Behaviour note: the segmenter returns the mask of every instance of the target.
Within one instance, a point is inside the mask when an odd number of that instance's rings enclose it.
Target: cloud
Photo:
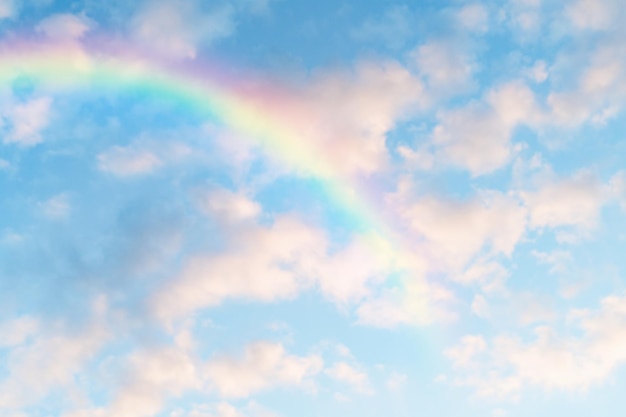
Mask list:
[[[424,247],[437,259],[449,267],[462,268],[484,248],[488,248],[492,254],[511,255],[517,243],[525,233],[526,223],[526,209],[514,197],[493,191],[485,191],[470,200],[457,201],[429,196],[415,201],[407,201],[400,206],[401,213],[410,228],[425,241]]]
[[[36,318],[29,316],[22,316],[0,323],[0,348],[10,347],[22,345],[26,340],[35,335],[39,330],[40,323]]]
[[[19,409],[26,406],[36,404],[48,396],[52,390],[64,389],[73,384],[75,378],[84,368],[85,363],[92,359],[104,344],[108,337],[105,329],[99,324],[92,325],[83,332],[74,334],[60,329],[50,329],[38,333],[28,344],[28,332],[34,330],[26,328],[35,324],[22,321],[21,323],[13,323],[13,331],[22,331],[21,335],[11,334],[13,347],[8,354],[6,377],[0,381],[0,409]]]
[[[201,388],[202,381],[196,361],[184,350],[173,347],[165,347],[146,350],[137,350],[124,359],[124,382],[118,386],[117,393],[107,411],[106,416],[135,417],[152,416],[161,411],[167,400],[177,397],[190,390],[197,390]]]
[[[57,40],[72,40],[80,38],[91,29],[94,24],[92,21],[83,16],[78,16],[71,14],[62,13],[53,15],[46,18],[37,25],[36,30],[43,33],[48,37]]]
[[[323,364],[321,357],[314,355],[300,357],[287,354],[284,347],[280,344],[265,342],[256,342],[246,347],[243,358],[236,358],[225,356],[213,358],[206,366],[206,374],[211,381],[212,387],[217,390],[222,397],[235,398],[247,397],[252,394],[276,386],[301,386],[307,383],[311,377],[315,376],[322,370]]]
[[[570,326],[566,334],[546,326],[535,327],[533,340],[525,341],[510,335],[497,335],[489,343],[480,336],[465,336],[457,346],[447,350],[446,354],[460,374],[453,380],[453,384],[473,387],[478,395],[513,399],[518,398],[523,389],[535,387],[568,391],[584,391],[595,385],[601,384],[620,366],[626,361],[626,339],[622,336],[626,330],[626,297],[619,295],[605,297],[597,310],[569,310],[568,319]]]
[[[397,5],[386,9],[382,15],[376,19],[369,19],[364,22],[358,27],[350,31],[351,36],[356,40],[368,42],[383,42],[387,47],[395,49],[402,47],[413,34],[415,22],[413,22],[411,9],[404,5]]]
[[[470,102],[466,107],[444,111],[439,114],[439,124],[434,128],[432,142],[438,149],[438,155],[453,164],[465,168],[474,176],[487,174],[507,164],[511,159],[513,152],[511,137],[518,125],[534,125],[539,121],[541,114],[532,91],[521,82],[514,81],[490,90],[481,102]]]
[[[134,18],[131,24],[131,30],[134,38],[144,46],[158,53],[174,58],[195,58],[199,45],[208,45],[222,38],[230,36],[235,30],[234,16],[235,10],[231,5],[224,5],[208,11],[200,8],[200,4],[190,0],[173,1],[165,0],[147,3]]]
[[[290,170],[301,175],[326,177],[368,175],[388,168],[388,154],[386,146],[386,134],[395,128],[396,123],[419,109],[424,101],[422,82],[418,78],[396,61],[368,61],[357,64],[354,69],[344,70],[335,69],[317,72],[301,84],[293,83],[269,96],[261,90],[249,96],[253,105],[263,108],[270,120],[282,126],[284,138],[281,144],[282,152],[290,157],[284,162]]]
[[[566,6],[565,13],[576,29],[580,29],[603,30],[607,30],[613,27],[615,16],[619,15],[619,2],[608,0],[577,0]]]
[[[415,60],[420,75],[426,79],[429,89],[432,89],[431,94],[448,95],[467,90],[471,83],[473,74],[475,70],[476,65],[467,51],[467,47],[457,40],[434,40],[420,46],[411,53],[411,57]]]
[[[43,141],[41,133],[48,125],[50,120],[52,99],[49,97],[39,97],[19,104],[15,104],[9,109],[5,111],[5,118],[9,122],[10,130],[8,134],[4,137],[3,142],[7,144],[12,143],[28,147],[33,146]]]
[[[159,168],[162,164],[161,159],[148,149],[143,149],[136,145],[122,146],[116,145],[97,155],[98,163],[98,168],[102,171],[112,174],[119,177],[128,177],[148,174]]]
[[[366,236],[353,239],[343,246],[331,251],[328,239],[324,232],[300,221],[293,216],[283,215],[277,217],[271,225],[260,225],[253,222],[245,222],[225,231],[230,236],[222,252],[193,256],[185,260],[181,271],[153,295],[150,304],[156,316],[167,322],[190,314],[197,310],[217,306],[228,299],[243,299],[269,302],[296,297],[306,289],[318,288],[327,299],[345,306],[354,305],[374,292],[396,268],[394,256],[388,242],[378,238]],[[228,198],[222,199],[223,190],[218,190],[216,195],[220,200],[215,214],[219,220],[224,214],[224,208],[231,204],[246,206],[246,212],[256,204],[247,199],[241,200],[227,191]],[[229,216],[234,216],[232,210],[228,209]]]
[[[237,193],[223,188],[214,188],[199,194],[198,203],[204,212],[220,220],[230,223],[237,223],[249,220],[254,220],[261,212],[261,206],[256,202],[241,193]]]
[[[599,215],[601,207],[608,199],[608,191],[604,185],[588,171],[580,171],[570,178],[550,180],[540,185],[536,191],[526,191],[521,193],[522,198],[529,209],[531,226],[536,228],[566,226],[578,226],[586,229],[594,226]]]
[[[17,11],[16,0],[0,0],[0,19],[4,19],[16,17],[17,13]]]
[[[409,378],[407,374],[396,372],[392,372],[387,379],[385,384],[388,390],[393,391],[398,391],[403,388],[406,384]]]
[[[50,219],[62,219],[67,217],[70,213],[71,207],[68,194],[62,193],[51,197],[51,198],[40,203],[39,207],[41,211],[44,216]]]
[[[462,27],[472,32],[483,33],[488,30],[489,18],[489,11],[483,4],[477,3],[473,3],[462,6],[456,13],[456,20]]]
[[[345,362],[337,362],[332,366],[325,370],[326,375],[337,381],[351,386],[355,391],[363,393],[373,393],[367,373],[352,366]]]
[[[267,302],[296,296],[302,287],[310,283],[314,265],[322,255],[326,244],[323,234],[291,218],[280,218],[269,228],[254,226],[244,230],[233,237],[232,249],[221,254],[193,257],[186,261],[181,273],[155,294],[152,300],[152,305],[157,315],[165,319],[179,317],[199,309],[218,305],[224,300],[230,298],[252,299]]]

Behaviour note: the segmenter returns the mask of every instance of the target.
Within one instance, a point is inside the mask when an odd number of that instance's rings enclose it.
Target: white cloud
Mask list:
[[[161,159],[151,151],[136,145],[130,145],[125,147],[116,145],[103,152],[98,155],[98,168],[103,171],[121,177],[125,177],[148,174],[159,168],[162,164]]]
[[[185,261],[182,271],[155,294],[150,302],[156,315],[166,321],[182,317],[199,309],[217,306],[227,299],[236,298],[268,302],[296,297],[304,289],[317,287],[323,295],[332,301],[345,305],[357,303],[372,292],[375,287],[385,281],[394,268],[394,255],[388,243],[381,239],[367,236],[355,239],[343,247],[331,252],[326,235],[320,230],[309,226],[290,216],[280,216],[269,226],[262,226],[249,222],[236,229],[229,230],[230,239],[224,252],[203,256],[195,256]]]
[[[420,46],[411,54],[417,65],[419,73],[426,79],[428,86],[434,93],[445,94],[458,93],[459,90],[465,90],[469,87],[475,67],[471,56],[466,52],[468,48],[458,41],[450,40],[439,40],[430,42]]]
[[[438,264],[454,267],[456,269],[463,267],[484,248],[488,247],[493,254],[511,255],[517,243],[524,234],[526,225],[526,210],[518,201],[510,196],[495,192],[482,192],[472,200],[457,201],[426,197],[415,202],[408,202],[401,208],[403,216],[414,231],[425,240],[426,247],[435,258],[443,262]]]
[[[71,14],[62,13],[53,15],[46,18],[35,28],[50,38],[57,40],[71,40],[80,38],[91,29],[93,25],[92,21],[83,16],[78,16]]]
[[[473,4],[468,4],[460,8],[456,13],[456,19],[461,26],[470,31],[482,33],[486,32],[488,30],[489,16],[489,12],[483,4],[477,3],[471,3]]]
[[[362,393],[373,393],[370,383],[369,378],[366,372],[358,369],[345,362],[338,362],[324,371],[330,378],[350,386],[355,390]]]
[[[41,134],[42,130],[48,126],[50,120],[52,99],[48,97],[39,97],[26,102],[12,105],[10,109],[5,110],[5,116],[9,123],[11,129],[7,135],[3,138],[3,143],[15,143],[24,146],[33,146],[43,141]]]
[[[11,320],[0,323],[0,348],[16,346],[23,344],[26,340],[37,333],[40,325],[38,320],[33,317],[27,316],[22,316]]]
[[[62,193],[52,197],[49,199],[44,201],[39,204],[40,209],[43,215],[51,219],[62,219],[67,217],[71,211],[71,207],[68,194]]]
[[[314,268],[326,248],[326,242],[323,234],[291,218],[280,218],[269,228],[252,226],[233,236],[232,250],[212,256],[200,256],[189,259],[180,274],[155,295],[151,303],[159,317],[166,319],[179,317],[199,309],[218,305],[226,298],[242,298],[269,302],[277,299],[293,297],[298,294],[302,287],[310,284]]]
[[[256,342],[246,347],[243,358],[236,358],[225,356],[213,358],[206,366],[206,375],[210,379],[212,387],[223,397],[237,398],[246,397],[254,393],[276,386],[302,386],[312,382],[309,380],[322,370],[323,364],[321,357],[314,355],[300,357],[287,354],[284,347],[280,344],[265,342]]]
[[[17,13],[16,0],[0,0],[0,19],[4,19],[16,17]]]
[[[386,387],[391,391],[397,391],[403,388],[406,384],[409,378],[407,374],[396,372],[392,372],[389,376],[386,382]]]
[[[158,53],[175,58],[195,58],[199,45],[207,45],[232,34],[235,29],[234,14],[235,10],[231,5],[226,5],[207,11],[200,8],[200,3],[190,0],[173,1],[169,0],[159,0],[161,1],[147,3],[134,18],[131,29],[134,37],[146,47]]]
[[[360,41],[375,42],[383,41],[385,45],[391,48],[399,48],[403,46],[414,31],[414,22],[412,22],[412,11],[405,5],[400,6],[396,5],[389,8],[377,19],[371,19],[367,20],[357,28],[352,30],[350,33],[352,37]]]
[[[107,411],[107,415],[125,417],[144,417],[152,416],[160,412],[166,401],[170,398],[179,396],[190,390],[198,390],[202,385],[202,381],[197,363],[188,353],[179,348],[167,347],[155,349],[134,351],[125,361],[124,382],[118,388],[117,394]]]
[[[516,127],[522,124],[532,125],[538,122],[540,114],[533,92],[525,85],[517,81],[513,81],[490,91],[482,102],[472,102],[465,107],[459,109],[444,111],[439,116],[439,123],[433,131],[433,142],[439,149],[439,155],[453,164],[467,169],[475,176],[489,173],[503,166],[509,162],[513,154],[513,148],[511,142],[511,137]]]
[[[453,380],[453,384],[473,387],[478,395],[516,399],[524,388],[537,387],[548,389],[583,391],[594,385],[602,384],[617,368],[626,362],[626,297],[620,296],[610,296],[603,299],[600,308],[596,310],[570,310],[568,317],[570,326],[568,333],[562,334],[546,326],[535,327],[534,339],[524,342],[517,337],[506,335],[497,336],[488,343],[480,336],[467,336],[461,340],[461,344],[445,351],[460,375]]]
[[[540,186],[538,190],[531,192],[522,192],[521,195],[529,209],[531,226],[536,228],[566,226],[578,226],[584,228],[590,228],[595,225],[602,206],[608,199],[608,189],[591,174],[587,171],[580,171],[570,178],[558,180],[549,180]]]
[[[565,11],[567,16],[577,29],[606,30],[612,28],[615,16],[619,14],[619,7],[621,6],[618,2],[610,0],[577,0],[568,5]]]
[[[223,188],[214,188],[200,194],[198,202],[203,211],[208,214],[214,216],[223,221],[236,223],[249,220],[253,220],[261,213],[261,206],[256,202],[241,193],[237,193]]]
[[[477,316],[483,318],[489,318],[491,315],[489,304],[483,295],[478,294],[473,297],[471,307],[471,311]]]
[[[549,265],[549,272],[553,274],[566,272],[569,268],[567,267],[572,263],[573,259],[571,255],[568,251],[560,250],[556,250],[549,252],[544,252],[533,250],[532,253],[538,260],[540,262]]]
[[[36,404],[50,394],[51,390],[65,388],[73,384],[75,378],[83,369],[84,364],[93,357],[106,341],[107,337],[106,331],[100,325],[94,325],[81,333],[71,334],[61,330],[55,333],[53,328],[35,337],[31,343],[18,345],[11,350],[8,355],[6,378],[0,381],[0,408],[11,409],[18,409],[28,405]]]

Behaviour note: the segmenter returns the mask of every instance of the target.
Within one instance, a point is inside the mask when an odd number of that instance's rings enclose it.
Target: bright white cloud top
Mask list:
[[[626,92],[625,4],[620,0],[538,0],[419,2],[253,0],[42,1],[0,0],[0,416],[126,417],[413,416],[621,416],[621,397],[626,385],[626,265],[622,251],[626,234],[626,145],[623,120]]]

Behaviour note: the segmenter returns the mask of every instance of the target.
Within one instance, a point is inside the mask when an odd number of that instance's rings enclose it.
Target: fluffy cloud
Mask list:
[[[253,226],[236,236],[232,246],[232,251],[205,257],[199,256],[188,260],[179,276],[167,285],[153,297],[152,303],[157,315],[163,318],[179,317],[198,309],[218,305],[225,299],[235,297],[269,302],[277,299],[293,297],[310,281],[316,262],[322,257],[326,243],[323,234],[291,218],[283,218],[278,220],[269,228]]]
[[[619,15],[619,2],[612,0],[577,0],[566,6],[566,15],[577,29],[606,30],[611,28],[614,22],[615,16]]]
[[[70,14],[55,14],[41,21],[37,28],[37,30],[43,33],[48,37],[57,40],[69,40],[81,38],[84,34],[90,30],[93,24],[90,20],[83,16],[78,16]]]
[[[8,134],[4,136],[3,143],[15,143],[24,146],[33,146],[43,141],[42,135],[42,130],[48,126],[50,120],[52,99],[49,97],[38,97],[22,103],[15,104],[9,109],[5,110],[4,116],[10,126],[10,130]]]
[[[150,173],[162,165],[162,160],[149,150],[133,146],[128,146],[124,147],[115,145],[108,150],[98,155],[98,168],[103,171],[118,176],[123,177],[139,175]]]
[[[54,328],[37,335],[30,343],[26,343],[28,334],[33,332],[35,323],[22,320],[21,322],[11,324],[8,330],[13,332],[9,335],[11,344],[15,345],[8,354],[6,378],[0,381],[0,409],[17,409],[37,403],[49,395],[54,390],[67,388],[73,384],[77,375],[82,371],[86,362],[92,359],[108,338],[107,332],[100,325],[96,324],[80,333],[74,334],[64,330]]]
[[[301,357],[288,355],[281,344],[258,342],[247,346],[243,358],[236,358],[223,356],[212,359],[206,366],[206,374],[211,379],[211,384],[222,396],[235,398],[246,397],[256,392],[275,386],[286,386],[293,385],[300,386],[307,383],[309,379],[319,373],[323,366],[323,361],[319,356],[313,355]]]
[[[558,180],[550,181],[540,186],[538,190],[531,192],[522,192],[522,197],[529,209],[530,215],[530,223],[532,227],[555,227],[568,225],[589,228],[595,224],[602,206],[608,199],[609,191],[601,182],[587,171],[582,171],[569,178]]]
[[[207,193],[202,200],[204,211],[220,220],[226,215],[229,238],[223,251],[212,254],[194,256],[186,260],[180,273],[155,293],[150,302],[153,310],[157,316],[166,321],[183,317],[199,309],[217,306],[227,299],[239,298],[267,302],[295,297],[303,290],[317,287],[326,298],[343,305],[353,305],[374,292],[398,266],[393,251],[388,242],[381,238],[372,236],[357,237],[342,247],[332,250],[325,233],[288,215],[278,216],[271,225],[261,225],[251,221],[260,208],[256,203],[244,197],[222,189],[215,189],[215,194]]]
[[[254,105],[264,109],[267,119],[283,127],[276,134],[281,135],[280,151],[287,156],[284,161],[290,169],[301,174],[326,177],[366,175],[388,168],[388,155],[386,145],[386,134],[393,129],[398,121],[420,108],[424,101],[422,84],[419,78],[395,61],[372,62],[361,62],[352,70],[329,70],[317,73],[303,83],[274,91],[270,96],[264,90],[252,91],[248,98]],[[239,124],[254,133],[257,123],[250,119],[250,126],[246,126],[247,120],[238,120]]]
[[[626,361],[626,340],[623,336],[626,330],[626,297],[617,295],[604,298],[598,310],[571,310],[568,316],[569,332],[564,334],[545,326],[536,327],[533,340],[523,341],[518,337],[507,335],[500,335],[487,342],[480,336],[465,336],[457,346],[447,350],[446,354],[451,360],[460,375],[453,380],[453,384],[473,387],[479,395],[512,398],[516,398],[524,388],[535,386],[548,389],[571,390],[585,390],[594,385],[601,384],[618,367]]]
[[[439,123],[433,131],[433,142],[439,149],[439,155],[453,164],[467,169],[475,176],[489,173],[501,167],[510,161],[513,151],[511,137],[516,127],[522,124],[532,125],[538,122],[541,115],[533,93],[528,87],[519,82],[511,82],[494,89],[488,93],[482,102],[472,102],[465,107],[459,109],[444,111],[439,116]]]
[[[381,17],[377,19],[370,19],[351,31],[351,36],[359,41],[378,42],[383,41],[385,45],[391,48],[399,48],[403,46],[414,31],[412,20],[411,22],[412,13],[408,6],[393,6],[387,9]]]
[[[456,13],[456,19],[460,25],[468,30],[481,33],[487,31],[489,20],[489,13],[487,9],[483,4],[477,3],[468,4],[460,8]]]
[[[0,0],[0,19],[4,19],[11,18],[16,16],[17,12],[16,0]]]
[[[204,212],[222,221],[230,223],[235,223],[249,220],[253,220],[261,213],[261,206],[256,202],[250,199],[245,195],[221,188],[215,188],[205,192],[201,192],[197,199],[200,207]]]
[[[175,347],[168,347],[149,350],[139,350],[132,353],[125,361],[124,382],[120,386],[117,395],[107,411],[106,415],[126,417],[152,416],[159,412],[168,398],[179,396],[190,390],[197,390],[201,388],[202,381],[197,364],[193,357],[183,350]]]
[[[175,58],[195,58],[198,46],[202,44],[208,44],[232,34],[235,28],[234,16],[235,10],[231,5],[225,5],[209,11],[201,9],[197,3],[191,0],[177,1],[162,0],[155,2],[148,2],[133,19],[131,29],[134,37],[146,47],[151,49],[158,53]]]
[[[44,201],[39,204],[40,209],[43,215],[51,219],[62,219],[67,217],[71,211],[71,207],[68,194],[64,193],[61,193],[50,198]]]
[[[488,247],[493,254],[510,255],[525,231],[526,225],[526,210],[514,197],[495,192],[484,192],[473,199],[464,201],[449,200],[432,197],[426,197],[415,202],[409,202],[402,208],[403,216],[416,234],[425,240],[426,246],[433,256],[445,265],[461,268],[465,265],[484,248]]]
[[[460,90],[466,90],[470,83],[475,67],[470,55],[466,52],[467,48],[458,41],[450,40],[440,40],[429,42],[417,48],[412,54],[417,66],[420,75],[425,78],[432,93],[447,94],[456,93]]]
[[[21,345],[30,337],[36,334],[39,328],[39,321],[33,317],[27,316],[23,316],[1,323],[0,324],[0,347],[8,347]]]
[[[337,381],[348,385],[358,392],[367,393],[371,393],[372,391],[367,373],[345,362],[338,362],[324,371],[331,378]]]

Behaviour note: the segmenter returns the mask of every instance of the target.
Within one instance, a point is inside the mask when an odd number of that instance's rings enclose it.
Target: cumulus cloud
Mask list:
[[[11,320],[0,323],[0,347],[9,347],[21,345],[30,337],[34,335],[38,332],[40,323],[36,318],[29,316],[22,316]]]
[[[61,193],[50,198],[44,201],[39,204],[40,209],[43,215],[51,219],[61,219],[65,218],[69,215],[71,210],[71,206],[69,201],[69,197],[67,193]]]
[[[10,130],[8,134],[4,136],[3,143],[14,143],[19,145],[28,147],[33,146],[43,141],[42,132],[48,125],[50,121],[52,99],[49,97],[38,97],[25,102],[13,105],[10,109],[6,110],[4,116],[9,125]]]
[[[197,256],[187,260],[181,272],[153,296],[151,304],[155,314],[165,320],[182,317],[199,309],[217,306],[227,299],[241,298],[267,302],[295,297],[303,290],[317,286],[324,296],[333,301],[344,304],[357,302],[370,293],[372,287],[384,281],[394,266],[384,242],[356,239],[343,248],[335,252],[330,252],[327,237],[322,231],[309,226],[290,216],[281,216],[271,226],[262,226],[252,223],[245,227],[232,232],[232,240],[226,251],[206,256]]]
[[[529,209],[531,227],[539,227],[577,226],[589,229],[594,225],[599,215],[601,208],[608,198],[608,189],[588,171],[582,171],[569,178],[549,181],[539,187],[536,191],[528,192],[522,192],[521,195]]]
[[[132,145],[126,146],[120,146],[116,145],[97,155],[98,164],[98,168],[102,171],[121,177],[128,177],[147,174],[151,173],[162,165],[161,159],[150,150],[141,148],[141,147]]]
[[[214,216],[218,219],[230,223],[235,223],[249,220],[253,220],[261,213],[261,206],[243,194],[220,188],[213,188],[200,194],[197,199],[200,207],[203,211],[209,215]]]
[[[0,19],[4,19],[16,17],[17,13],[17,9],[16,0],[0,0]]]
[[[395,126],[398,121],[421,108],[424,98],[420,79],[394,60],[380,62],[368,61],[360,63],[350,70],[328,70],[316,73],[306,81],[274,93],[269,97],[261,92],[250,95],[254,105],[263,108],[267,116],[283,127],[285,135],[289,135],[281,145],[285,153],[291,155],[292,166],[287,160],[288,168],[301,174],[325,177],[340,175],[368,175],[388,168],[388,154],[386,146],[386,136]],[[249,127],[254,132],[255,125]],[[245,124],[245,120],[239,122]]]
[[[466,107],[442,112],[438,116],[439,124],[434,128],[432,140],[435,146],[439,148],[438,155],[453,164],[468,169],[475,177],[492,172],[508,163],[513,155],[513,147],[511,143],[511,138],[516,127],[520,125],[533,125],[539,121],[541,114],[532,91],[526,86],[520,82],[515,81],[495,88],[489,92],[481,102],[470,102]]]
[[[526,225],[526,210],[514,197],[496,192],[484,192],[471,200],[457,201],[432,197],[426,197],[413,202],[408,202],[401,208],[403,216],[416,234],[424,239],[430,252],[445,265],[461,268],[465,265],[484,248],[488,247],[493,254],[511,255],[517,243],[524,234]]]
[[[358,369],[351,365],[345,362],[337,362],[332,366],[325,370],[326,375],[337,381],[351,386],[355,391],[363,393],[371,393],[373,392],[371,387],[368,375],[365,371]]]
[[[488,30],[489,18],[489,11],[483,4],[477,3],[473,3],[462,6],[456,13],[456,19],[461,26],[470,31],[474,32],[483,33]]]
[[[566,7],[566,14],[574,26],[578,29],[605,30],[610,29],[614,23],[615,16],[619,15],[618,11],[620,6],[619,2],[611,0],[578,0],[573,2]]]
[[[535,328],[534,337],[526,342],[515,336],[503,334],[495,337],[488,342],[480,336],[465,336],[458,345],[447,350],[446,354],[460,375],[453,380],[453,384],[473,387],[478,395],[505,398],[517,398],[524,388],[538,387],[549,389],[580,391],[586,390],[592,386],[601,384],[620,366],[626,361],[626,340],[623,336],[626,328],[626,298],[620,295],[613,295],[603,299],[598,310],[570,310],[568,321],[570,325],[568,332],[563,334],[549,327],[541,326]]]
[[[160,411],[167,399],[179,396],[188,391],[201,389],[202,379],[195,359],[185,350],[173,347],[164,347],[147,350],[138,350],[130,354],[124,361],[124,382],[120,384],[117,394],[106,412],[107,416],[142,417],[152,416]]]
[[[86,362],[93,358],[109,337],[106,331],[100,324],[94,324],[83,332],[75,334],[62,329],[49,329],[45,332],[38,334],[28,344],[28,334],[34,332],[35,322],[22,321],[8,326],[14,332],[8,336],[13,347],[8,354],[6,377],[0,381],[0,409],[16,409],[35,404],[47,397],[53,389],[59,389],[69,387],[74,381],[76,376],[83,371]]]
[[[94,23],[89,19],[83,16],[78,16],[71,14],[62,13],[50,16],[41,21],[37,27],[36,26],[37,31],[44,33],[48,37],[57,40],[71,40],[80,38],[91,29]]]
[[[175,58],[195,58],[199,45],[208,45],[233,33],[235,29],[234,13],[235,9],[230,5],[223,5],[208,11],[200,8],[200,4],[190,0],[177,1],[162,0],[155,2],[148,2],[139,12],[132,21],[131,28],[134,37],[146,47],[158,53]]]
[[[323,361],[321,357],[314,355],[300,357],[287,354],[284,348],[281,344],[265,342],[257,342],[248,346],[245,350],[243,357],[239,358],[224,356],[213,358],[206,366],[206,374],[210,378],[212,387],[218,391],[222,397],[238,398],[246,397],[254,393],[276,386],[303,386],[310,382],[310,378],[322,371]]]
[[[466,90],[470,85],[475,68],[472,58],[467,52],[467,47],[457,40],[435,40],[420,46],[411,54],[416,63],[420,75],[426,79],[428,86],[432,90],[431,94],[446,94],[457,93],[461,90]]]
[[[415,22],[412,21],[412,12],[406,5],[398,6],[389,7],[378,19],[368,19],[359,26],[350,32],[352,37],[357,40],[371,42],[378,42],[382,41],[387,46],[391,48],[399,48],[403,46],[413,33]]]

